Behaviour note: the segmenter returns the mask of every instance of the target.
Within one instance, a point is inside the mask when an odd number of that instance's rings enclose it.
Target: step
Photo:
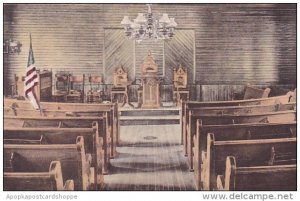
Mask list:
[[[176,108],[166,108],[162,109],[143,109],[125,110],[120,110],[121,117],[122,116],[171,116],[178,115],[179,117],[180,111],[180,110]]]
[[[170,115],[166,116],[121,116],[120,119],[120,125],[124,126],[129,125],[156,125],[175,124],[179,124],[180,122],[180,116],[178,115]]]

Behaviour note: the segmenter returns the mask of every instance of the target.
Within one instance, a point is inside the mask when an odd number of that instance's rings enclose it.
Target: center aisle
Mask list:
[[[104,180],[105,183],[104,190],[140,190],[144,191],[151,190],[161,190],[165,191],[180,190],[195,190],[195,183],[193,173],[188,170],[187,161],[183,154],[183,148],[180,144],[180,125],[152,125],[130,126],[121,126],[121,144],[117,149],[118,154],[116,158],[111,160],[110,175],[105,175]]]

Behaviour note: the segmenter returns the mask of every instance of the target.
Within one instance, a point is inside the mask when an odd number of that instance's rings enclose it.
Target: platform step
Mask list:
[[[156,108],[150,109],[140,108],[136,109],[128,108],[121,108],[119,109],[120,113],[120,125],[158,125],[175,124],[179,124],[180,122],[180,108],[176,107],[165,107],[161,108]]]
[[[180,110],[178,109],[169,109],[151,110],[140,109],[138,110],[126,110],[120,111],[122,117],[123,116],[168,116],[172,115],[172,116],[176,115],[179,116],[180,112]]]
[[[180,122],[180,116],[178,115],[170,115],[166,116],[121,116],[120,119],[120,124],[124,126],[127,125],[158,125],[175,124],[179,124]]]

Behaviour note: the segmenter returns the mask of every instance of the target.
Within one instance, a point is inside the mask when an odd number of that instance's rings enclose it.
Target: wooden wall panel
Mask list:
[[[134,54],[133,52],[134,48],[133,49],[134,42],[131,40],[125,37],[123,30],[119,29],[105,29],[104,32],[105,32],[104,43],[104,73],[105,83],[108,84],[112,84],[113,82],[113,74],[118,67],[119,65],[123,65],[125,70],[127,71],[129,80],[134,80]]]
[[[181,64],[184,69],[187,70],[188,74],[188,82],[189,84],[193,84],[194,80],[194,70],[195,66],[194,61],[195,57],[194,56],[194,51],[195,35],[193,30],[176,30],[175,33],[174,38],[165,42],[165,78],[164,83],[167,84],[173,84],[173,73],[174,75],[173,69],[178,67]]]
[[[20,75],[24,75],[28,57],[29,43],[29,35],[31,32],[32,38],[33,51],[35,57],[36,67],[42,69],[52,69],[54,75],[56,71],[63,70],[69,71],[75,74],[103,74],[102,54],[103,50],[103,30],[102,32],[103,22],[102,11],[102,4],[96,6],[89,4],[74,4],[70,5],[62,4],[22,4],[14,5],[12,9],[6,9],[13,5],[8,5],[4,5],[4,12],[11,17],[4,21],[4,27],[11,27],[4,34],[4,39],[13,38],[19,40],[22,44],[22,52],[18,55],[4,55],[5,67],[11,70],[5,75],[11,84],[14,74]]]
[[[193,30],[195,34],[195,58],[196,74],[192,74],[196,79],[195,85],[222,85],[267,84],[278,85],[283,84],[296,85],[296,4],[153,4],[152,9],[154,15],[160,16],[164,13],[168,13],[170,17],[175,17],[179,29]],[[125,14],[132,19],[139,13],[147,12],[146,4],[18,4],[4,4],[4,39],[15,38],[23,44],[22,51],[19,55],[4,55],[4,66],[5,88],[12,83],[13,74],[23,75],[27,62],[29,43],[29,32],[32,34],[34,52],[37,67],[55,70],[68,70],[76,74],[102,74],[106,68],[103,63],[104,35],[104,30],[108,28],[122,29],[120,23]],[[171,80],[168,76],[166,84]],[[200,97],[197,93],[194,97]],[[182,59],[187,60],[186,56]]]
[[[285,72],[287,77],[291,78],[289,83],[295,83],[295,76],[292,75],[296,68],[296,61],[294,45],[296,40],[295,17],[296,8],[294,4],[287,5],[285,4],[248,4],[244,5],[238,4],[229,4],[225,5],[217,4],[218,5],[205,7],[203,12],[199,12],[200,23],[196,35],[196,45],[197,61],[196,78],[200,84],[240,84],[249,83],[253,84],[260,83],[281,83],[285,82],[281,77],[281,73]],[[291,48],[290,53],[281,49],[282,46]],[[290,62],[283,66],[284,60]],[[200,6],[200,11],[204,8]],[[282,33],[287,30],[287,33]],[[286,57],[289,59],[282,59]]]

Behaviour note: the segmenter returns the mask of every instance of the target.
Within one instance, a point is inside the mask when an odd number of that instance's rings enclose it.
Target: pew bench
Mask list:
[[[98,122],[93,122],[93,128],[26,128],[4,127],[4,144],[21,144],[18,142],[22,142],[22,144],[27,144],[32,141],[32,139],[38,138],[42,136],[48,144],[73,144],[76,140],[77,136],[82,136],[84,139],[84,144],[86,154],[91,154],[92,158],[92,167],[94,167],[95,173],[95,181],[97,181],[95,186],[95,190],[101,188],[103,184],[103,173],[107,173],[108,164],[107,159],[108,157],[105,158],[103,144],[103,140],[98,133]]]
[[[55,128],[93,128],[93,122],[97,122],[98,126],[98,133],[100,138],[103,138],[104,163],[103,170],[103,174],[107,174],[108,170],[109,162],[109,158],[112,158],[113,153],[115,153],[115,147],[112,146],[112,138],[106,131],[106,123],[105,118],[101,117],[39,117],[17,116],[6,116],[4,119],[4,130],[6,127],[25,128],[50,128],[48,129]]]
[[[280,111],[292,111],[296,110],[296,104],[294,101],[293,103],[269,105],[259,105],[241,106],[237,106],[215,107],[208,107],[196,108],[189,111],[188,118],[186,124],[186,128],[192,128],[191,124],[196,122],[191,118],[195,117],[196,118],[202,116],[237,116],[248,115],[253,114],[251,115],[266,113],[270,113]],[[191,140],[195,133],[190,134],[189,131],[184,131],[185,135],[183,136],[185,155],[187,155],[188,149],[188,144],[190,140]],[[211,123],[216,125],[219,123]],[[231,123],[233,122],[228,122]]]
[[[237,106],[258,105],[268,105],[285,104],[290,102],[293,101],[295,102],[296,98],[295,99],[296,93],[291,91],[284,95],[265,98],[252,99],[244,100],[222,101],[198,102],[200,101],[183,101],[181,107],[182,108],[181,115],[181,126],[182,136],[181,141],[182,145],[184,142],[184,138],[186,130],[186,123],[188,119],[189,110],[205,107],[216,107]]]
[[[184,136],[185,140],[184,151],[185,155],[187,155],[187,153],[190,148],[190,141],[192,140],[196,133],[196,121],[200,118],[203,125],[220,125],[231,124],[258,123],[278,123],[291,122],[296,121],[296,111],[292,110],[285,111],[281,111],[265,113],[249,114],[227,115],[194,115],[192,109],[189,113],[189,118],[186,126],[187,130],[186,132],[186,136]]]
[[[46,115],[50,116],[54,115],[89,116],[97,116],[102,112],[107,112],[108,126],[113,134],[111,135],[115,138],[114,140],[118,145],[119,141],[120,129],[119,116],[118,107],[116,103],[95,104],[73,103],[68,103],[46,102],[40,102],[42,114],[38,111],[34,111],[29,101],[25,101],[7,98],[4,98],[4,108],[11,108],[18,112],[20,116],[23,113],[27,114],[31,111],[33,112],[32,114],[45,116]]]
[[[24,116],[37,117],[90,117],[102,117],[105,119],[106,123],[106,131],[105,133],[110,136],[108,136],[104,139],[110,140],[111,149],[110,152],[111,157],[114,157],[116,153],[117,138],[116,129],[116,125],[114,125],[114,120],[110,109],[107,108],[102,111],[87,111],[83,109],[75,111],[61,110],[42,110],[42,112],[35,110],[31,108],[30,109],[16,108],[9,108],[5,107],[4,111],[4,115],[5,117],[14,116],[21,116],[26,117]],[[9,111],[12,110],[13,112]],[[15,115],[10,115],[13,114]]]
[[[236,160],[235,157],[229,156],[226,160],[225,176],[221,175],[217,175],[217,190],[221,190],[234,191],[234,190],[241,191],[253,191],[257,190],[270,191],[297,191],[297,169],[296,164],[286,165],[263,166],[259,166],[241,167]]]
[[[201,155],[202,151],[206,151],[207,135],[209,133],[214,133],[215,140],[218,141],[242,140],[261,139],[287,138],[296,137],[296,130],[297,124],[296,122],[286,123],[255,123],[245,124],[223,125],[202,125],[201,120],[197,119],[197,125],[196,134],[193,138],[193,140],[189,142],[191,146],[189,146],[188,153],[189,168],[194,171],[197,176],[199,169],[198,161],[202,161]]]
[[[63,182],[70,180],[74,180],[74,190],[90,190],[91,186],[95,183],[94,178],[93,171],[90,164],[91,162],[91,157],[85,154],[84,142],[84,138],[78,135],[76,142],[73,144],[64,144],[28,145],[4,144],[4,161],[10,161],[10,158],[6,159],[5,157],[13,155],[18,155],[18,160],[14,160],[13,166],[11,169],[15,172],[44,172],[48,171],[49,165],[52,161],[60,161],[61,165],[62,172],[63,178]],[[6,168],[9,165],[5,165]]]
[[[63,191],[74,190],[74,180],[67,180],[63,184],[63,177],[62,172],[61,165],[59,161],[52,161],[50,164],[49,171],[39,172],[4,172],[4,187],[3,187],[5,191]]]
[[[225,169],[224,165],[227,156],[234,156],[238,162],[238,165],[243,167],[256,166],[260,166],[273,165],[272,161],[273,159],[274,149],[277,155],[285,156],[279,160],[285,160],[284,164],[294,164],[296,157],[296,138],[283,138],[275,139],[253,140],[245,140],[223,141],[215,141],[214,134],[210,133],[207,138],[207,151],[202,153],[202,161],[199,161],[201,169],[198,173],[199,173],[198,178],[199,178],[204,190],[212,190],[216,189],[216,183],[217,175],[220,175]]]

